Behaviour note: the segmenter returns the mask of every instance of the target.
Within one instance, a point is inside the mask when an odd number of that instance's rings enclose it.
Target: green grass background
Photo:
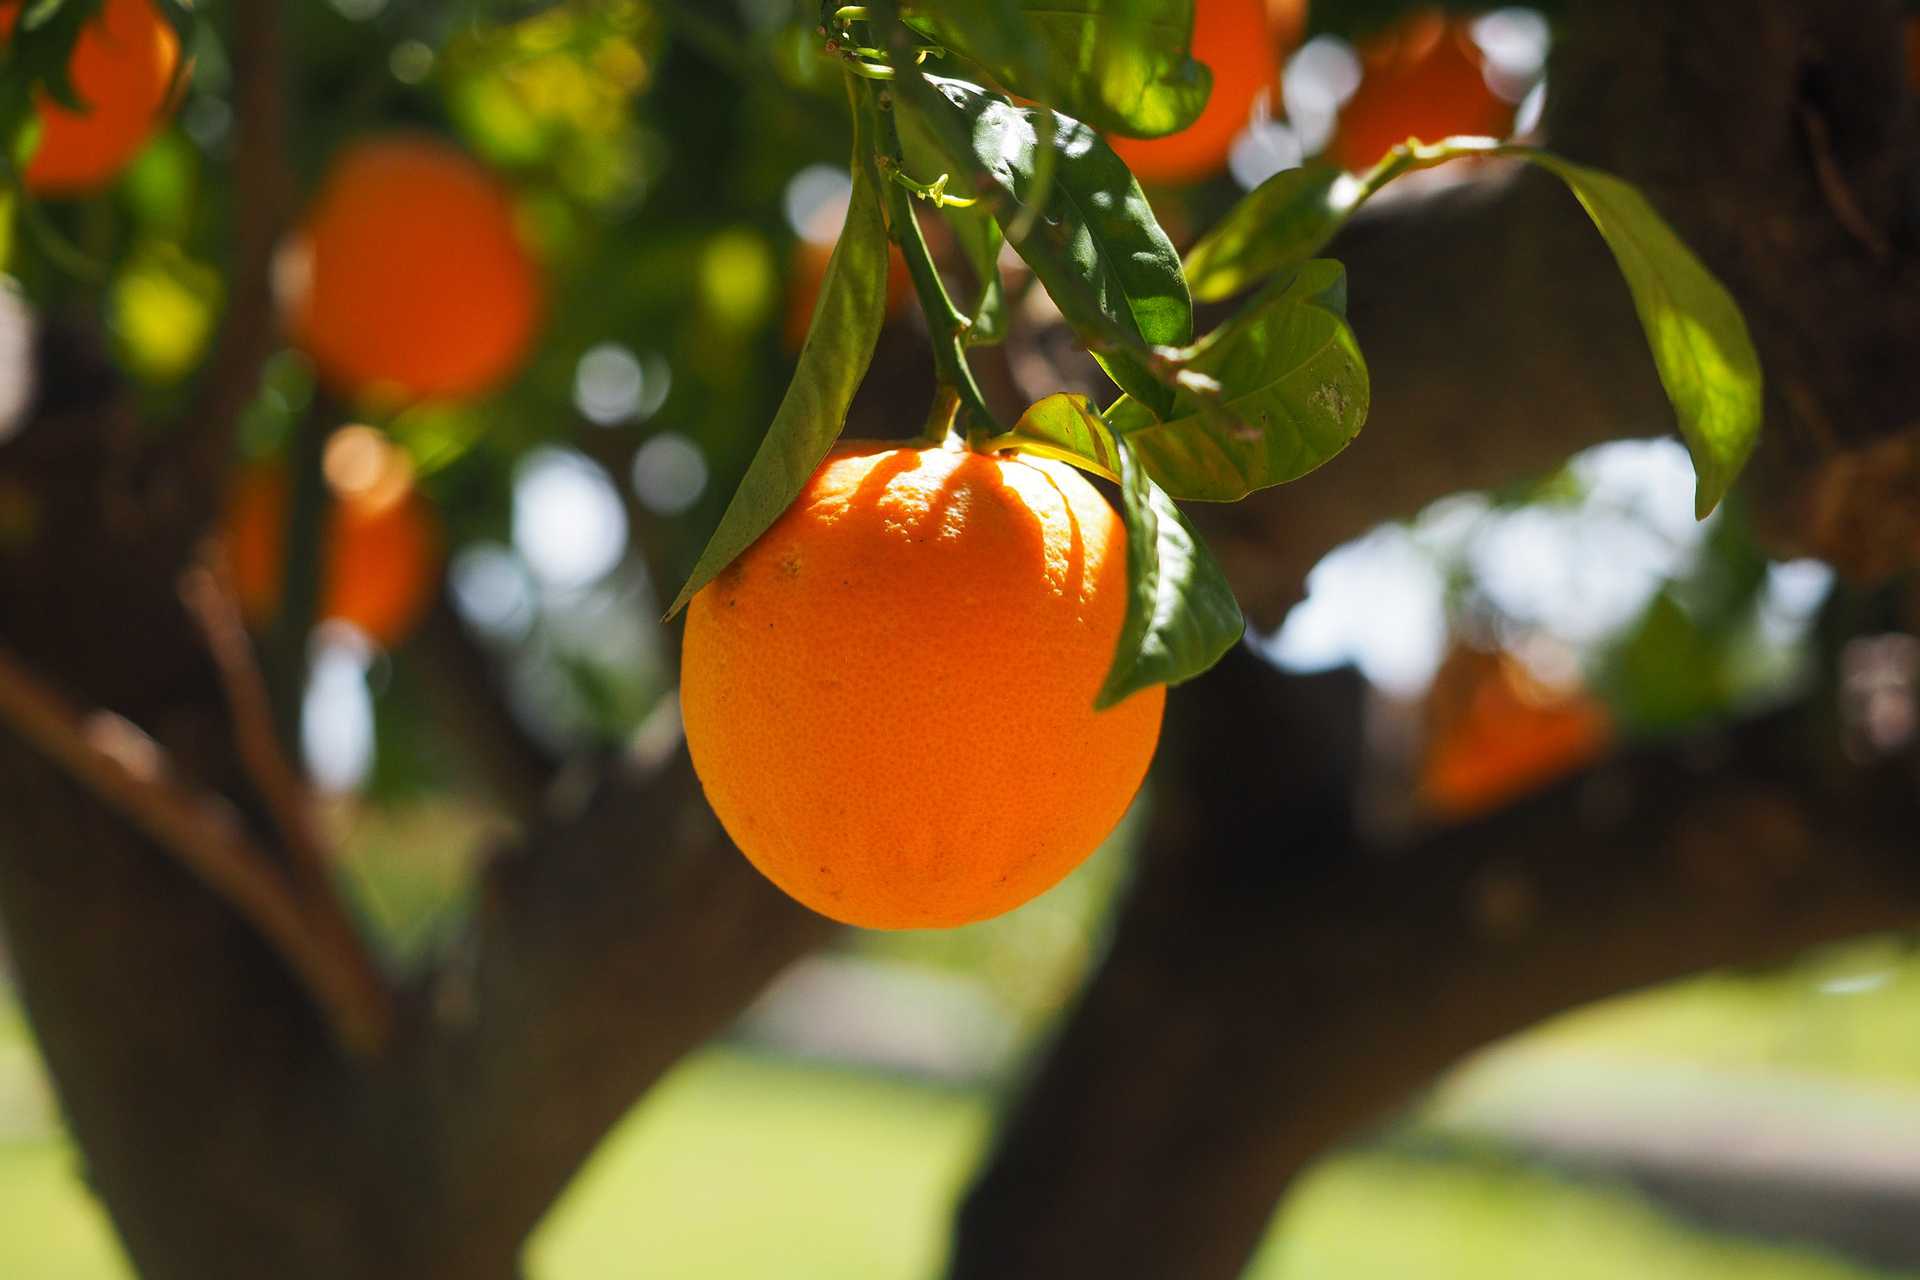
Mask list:
[[[986,1090],[942,1088],[718,1046],[691,1057],[615,1130],[532,1243],[535,1280],[608,1277],[916,1280],[938,1274],[952,1206],[990,1133],[993,1099]],[[1322,1164],[1286,1201],[1249,1275],[1259,1280],[1519,1280],[1550,1275],[1559,1280],[1843,1280],[1880,1274],[1817,1251],[1719,1237],[1668,1217],[1621,1185],[1570,1180],[1480,1149],[1448,1157],[1388,1146],[1341,1153]],[[1900,947],[1876,944],[1833,954],[1779,975],[1711,978],[1571,1015],[1499,1050],[1439,1093],[1434,1109],[1487,1106],[1476,1073],[1498,1094],[1532,1080],[1537,1090],[1599,1071],[1615,1077],[1688,1061],[1797,1078],[1864,1079],[1891,1096],[1920,1102],[1920,1059],[1909,1039],[1920,973]],[[74,1153],[52,1124],[49,1099],[20,1018],[9,1011],[0,1023],[0,1276],[49,1280],[107,1280],[128,1275],[104,1216],[85,1190]]]

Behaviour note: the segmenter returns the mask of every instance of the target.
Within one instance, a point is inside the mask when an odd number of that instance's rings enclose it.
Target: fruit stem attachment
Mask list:
[[[940,276],[914,211],[913,201],[918,192],[901,183],[902,149],[889,90],[869,83],[862,85],[862,109],[868,113],[875,145],[875,164],[880,176],[889,235],[902,254],[927,324],[938,388],[927,430],[931,436],[936,418],[946,417],[939,434],[956,425],[972,443],[1003,430],[988,408],[966,358],[966,336],[973,322],[955,305]],[[953,409],[944,407],[948,394],[954,399]]]
[[[952,386],[938,385],[920,439],[930,445],[942,445],[953,433],[961,401],[958,393]]]

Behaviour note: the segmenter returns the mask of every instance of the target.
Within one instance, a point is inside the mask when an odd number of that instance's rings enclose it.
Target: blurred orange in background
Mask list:
[[[180,58],[179,38],[150,0],[107,0],[100,13],[81,30],[68,68],[71,86],[87,110],[74,112],[42,93],[36,107],[42,132],[22,177],[28,190],[45,195],[83,194],[103,187],[120,173],[164,123]],[[0,36],[10,38],[24,6],[24,0],[0,0]]]
[[[376,429],[359,425],[341,428],[326,444],[322,465],[329,500],[323,518],[320,619],[350,623],[382,646],[392,647],[407,635],[426,612],[439,576],[444,549],[438,519],[429,501],[416,489],[411,461]],[[290,494],[287,473],[277,464],[260,464],[242,471],[229,497],[222,534],[242,612],[255,628],[267,626],[279,612]]]
[[[492,389],[514,374],[534,342],[544,291],[538,266],[519,231],[510,193],[487,169],[450,144],[422,135],[395,135],[360,141],[337,156],[300,228],[281,255],[277,283],[287,328],[330,386],[342,395],[391,403],[471,397]]]
[[[1593,761],[1605,752],[1613,737],[1612,722],[1604,707],[1582,688],[1547,685],[1511,655],[1457,646],[1441,665],[1426,703],[1426,746],[1419,777],[1420,801],[1429,811],[1444,819],[1459,820],[1490,812]]]
[[[1358,48],[1364,72],[1357,90],[1342,110],[1326,158],[1350,171],[1363,171],[1379,161],[1388,150],[1412,137],[1429,142],[1452,135],[1503,136],[1511,129],[1516,109],[1492,91],[1484,74],[1485,61],[1464,20],[1450,19],[1437,11],[1421,11],[1405,17]]]
[[[1196,0],[1192,55],[1212,69],[1213,90],[1201,115],[1185,129],[1156,139],[1110,138],[1111,145],[1140,180],[1171,184],[1196,182],[1224,171],[1234,140],[1247,125],[1259,95],[1276,93],[1283,55],[1297,45],[1305,24],[1306,0]]]

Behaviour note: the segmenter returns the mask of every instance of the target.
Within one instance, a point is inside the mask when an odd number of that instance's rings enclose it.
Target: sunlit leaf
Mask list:
[[[998,86],[1021,97],[1044,102],[1099,129],[1140,137],[1158,137],[1189,125],[1204,107],[1211,89],[1211,72],[1189,55],[1193,24],[1193,0],[937,0],[902,5],[907,21],[983,71]],[[1007,20],[1007,9],[1016,11],[1025,29]]]
[[[1188,252],[1185,269],[1195,299],[1209,301],[1225,298],[1309,260],[1330,241],[1358,205],[1359,184],[1335,167],[1315,163],[1277,173],[1247,194]]]
[[[1131,399],[1120,400],[1106,414],[1109,425],[1124,437],[1157,482],[1176,498],[1233,501],[1254,490],[1298,479],[1340,452],[1364,424],[1371,398],[1367,367],[1344,316],[1345,271],[1336,261],[1315,260],[1304,265],[1286,286],[1198,344],[1187,367],[1214,377],[1223,387],[1219,405],[1207,405],[1182,392],[1178,414],[1163,422]]]
[[[1204,300],[1222,298],[1289,268],[1330,240],[1361,203],[1398,174],[1468,156],[1500,155],[1526,160],[1565,180],[1601,232],[1625,277],[1697,474],[1696,512],[1704,518],[1725,495],[1755,447],[1762,418],[1763,380],[1759,360],[1738,305],[1632,184],[1538,149],[1484,139],[1461,138],[1396,149],[1382,166],[1362,180],[1311,167],[1283,172],[1249,194],[1193,250],[1187,262],[1196,294]]]
[[[1007,435],[988,442],[988,448],[1009,447],[1055,457],[1117,481],[1121,470],[1116,444],[1104,421],[1083,395],[1055,393],[1030,406]]]
[[[1155,484],[1124,438],[1114,448],[1120,465],[1122,508],[1128,531],[1129,601],[1115,657],[1095,704],[1104,709],[1133,693],[1156,684],[1175,685],[1206,671],[1244,635],[1244,619],[1221,570],[1204,543],[1169,496]]]
[[[1740,308],[1633,185],[1542,151],[1515,147],[1511,150],[1563,178],[1604,236],[1628,284],[1662,382],[1673,406],[1696,470],[1696,513],[1704,518],[1724,496],[1756,446],[1762,415],[1762,371]]]

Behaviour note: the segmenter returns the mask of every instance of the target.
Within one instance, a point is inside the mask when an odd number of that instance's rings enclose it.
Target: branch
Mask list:
[[[380,1044],[391,1021],[384,995],[355,954],[343,954],[332,936],[315,930],[293,889],[280,876],[270,858],[251,841],[237,812],[174,774],[161,747],[131,723],[109,712],[78,713],[32,676],[12,655],[0,650],[0,719],[36,750],[136,827],[229,903],[281,953],[324,1008],[342,1043],[358,1052],[371,1052]]]
[[[1611,762],[1478,824],[1433,832],[1409,848],[1379,848],[1361,834],[1352,792],[1357,732],[1329,741],[1325,726],[1358,724],[1354,677],[1285,677],[1243,650],[1173,696],[1141,874],[1125,905],[1110,952],[964,1205],[952,1275],[961,1278],[1094,1273],[1237,1277],[1292,1177],[1335,1142],[1382,1118],[1465,1053],[1578,1003],[1723,964],[1764,962],[1818,944],[1920,920],[1920,862],[1912,851],[1920,801],[1913,758],[1850,768],[1817,707],[1797,709]]]
[[[186,460],[193,483],[215,494],[230,464],[239,417],[258,390],[261,368],[280,342],[271,265],[293,209],[294,179],[287,161],[287,88],[290,70],[285,53],[283,0],[252,0],[231,7],[230,58],[234,79],[232,94],[234,125],[231,168],[233,258],[227,278],[233,283],[217,346],[189,418],[198,442]],[[178,452],[176,443],[167,443],[161,457]]]
[[[227,698],[235,748],[245,770],[273,816],[288,857],[296,899],[312,936],[311,946],[325,958],[337,984],[351,996],[351,1024],[334,1019],[349,1046],[368,1054],[383,1049],[392,1031],[393,1011],[385,982],[338,893],[332,871],[333,857],[314,817],[311,796],[304,779],[282,751],[266,683],[259,668],[217,543],[204,545],[201,564],[182,575],[181,597],[202,631]]]

